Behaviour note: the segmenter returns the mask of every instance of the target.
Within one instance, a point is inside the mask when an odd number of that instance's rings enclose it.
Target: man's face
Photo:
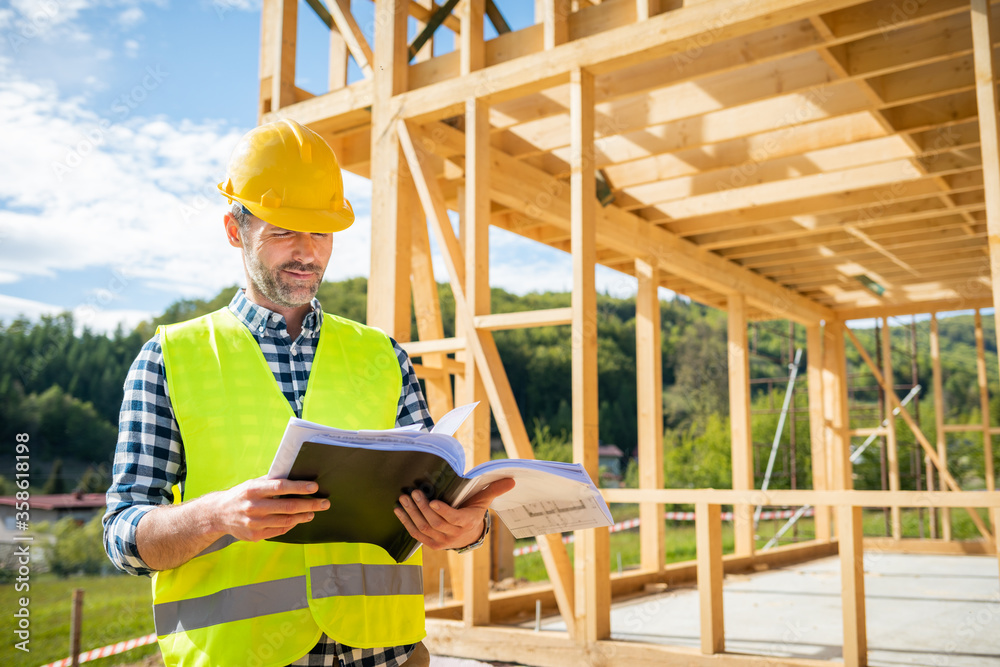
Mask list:
[[[276,305],[283,307],[296,307],[309,303],[316,294],[332,252],[332,234],[296,232],[274,226],[253,217],[251,224],[241,233],[244,261],[249,278],[256,292]]]

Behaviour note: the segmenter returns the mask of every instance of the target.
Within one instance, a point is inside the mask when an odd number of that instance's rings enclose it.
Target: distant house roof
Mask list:
[[[32,509],[43,509],[47,510],[64,509],[86,509],[103,507],[106,503],[105,493],[72,493],[68,494],[30,495],[30,504]],[[14,506],[17,501],[14,496],[1,496],[0,505]]]
[[[620,457],[624,456],[624,452],[615,445],[611,444],[612,445],[600,445],[598,451],[599,457]]]

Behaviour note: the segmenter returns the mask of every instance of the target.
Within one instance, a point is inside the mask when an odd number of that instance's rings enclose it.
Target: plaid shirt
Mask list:
[[[124,398],[120,414],[118,441],[114,460],[112,484],[107,494],[107,511],[103,519],[105,551],[117,568],[132,574],[149,576],[152,572],[139,555],[136,543],[136,528],[143,515],[158,506],[173,503],[172,487],[185,479],[186,472],[182,442],[170,402],[158,334],[144,345],[129,371],[124,386]],[[301,418],[302,403],[324,315],[318,301],[313,298],[311,311],[304,317],[301,334],[295,341],[291,340],[283,317],[248,300],[241,288],[235,294],[228,307],[255,337],[277,382],[296,415]],[[405,661],[413,649],[412,645],[379,649],[357,649],[339,644],[324,635],[317,646],[292,665],[362,667],[394,666]],[[405,351],[392,339],[404,381],[397,409],[396,426],[420,423],[429,428],[433,424],[414,370]]]

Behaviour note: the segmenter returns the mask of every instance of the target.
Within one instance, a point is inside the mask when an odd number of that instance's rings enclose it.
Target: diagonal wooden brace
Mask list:
[[[890,399],[893,408],[898,408],[900,415],[911,429],[927,456],[938,470],[941,478],[950,489],[957,492],[961,490],[951,474],[943,464],[937,453],[912,417],[901,403],[891,386],[887,385],[884,377],[849,327],[843,327],[851,341],[871,371],[879,385],[883,387],[885,395]],[[975,510],[971,508],[965,508],[982,535],[990,542],[993,538],[992,534]]]
[[[427,159],[421,159],[424,154],[418,143],[423,138],[402,119],[396,124],[399,139],[423,207],[443,256],[454,298],[456,314],[462,321],[468,347],[482,371],[482,380],[508,455],[513,458],[535,458],[491,331],[476,328],[473,314],[468,306],[459,267],[461,251],[449,219],[443,197],[435,175],[427,168]],[[571,637],[575,634],[573,569],[559,533],[536,538],[554,590],[558,606]]]

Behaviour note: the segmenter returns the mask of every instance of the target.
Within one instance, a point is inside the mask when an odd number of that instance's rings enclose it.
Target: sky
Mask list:
[[[210,298],[226,286],[245,283],[239,253],[225,241],[221,219],[228,207],[214,185],[222,180],[229,155],[239,138],[256,124],[261,0],[1,0],[0,5],[0,227],[0,321],[71,310],[78,328],[109,332],[121,323],[127,330],[181,298]],[[519,293],[570,289],[573,275],[568,255],[497,229],[491,229],[491,285]],[[337,236],[326,280],[369,275],[371,188],[369,180],[345,173],[345,190],[358,216],[355,225]],[[296,85],[315,93],[326,92],[327,29],[304,2],[300,2]],[[635,293],[635,280],[599,266],[598,290],[621,297]],[[532,0],[507,0],[500,6],[514,30],[533,23]],[[361,30],[372,40],[371,2],[354,0]],[[435,46],[438,53],[452,49],[447,30]],[[434,268],[439,281],[448,279],[438,254]],[[351,81],[361,76],[352,61]]]

